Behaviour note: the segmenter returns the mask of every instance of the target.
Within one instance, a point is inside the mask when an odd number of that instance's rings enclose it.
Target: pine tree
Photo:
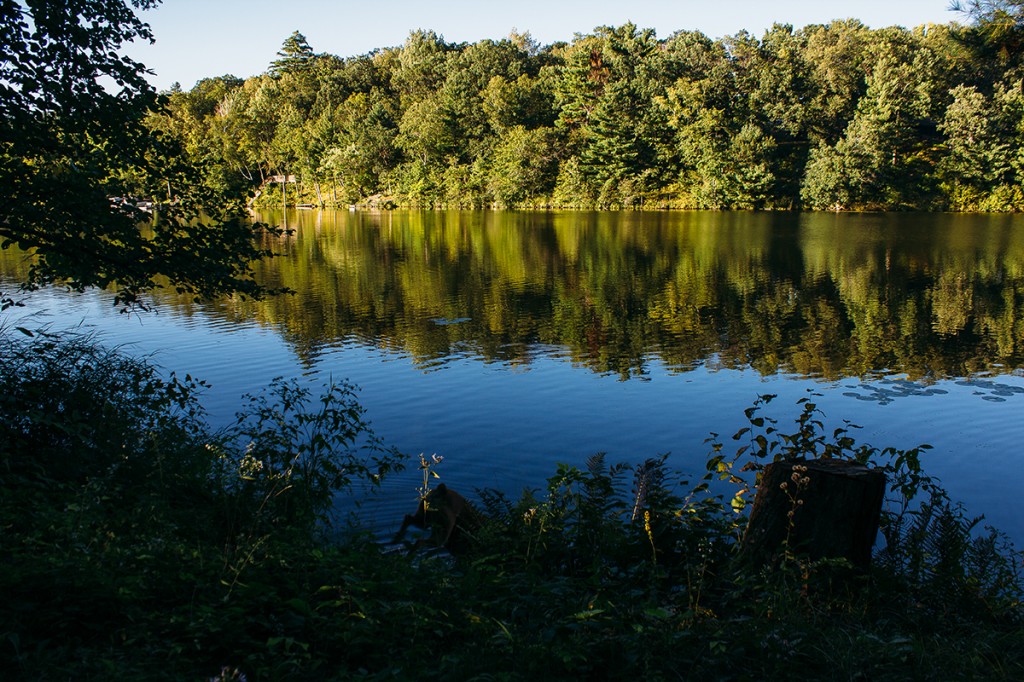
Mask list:
[[[310,69],[314,53],[305,36],[298,31],[294,31],[284,42],[281,49],[277,54],[279,58],[272,62],[269,70],[271,74],[278,76],[288,73],[296,73],[305,72]]]

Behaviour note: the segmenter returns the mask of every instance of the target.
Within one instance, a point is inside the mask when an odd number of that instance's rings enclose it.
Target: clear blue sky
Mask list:
[[[795,0],[501,0],[457,0],[453,1],[403,0],[165,0],[161,6],[142,15],[155,31],[157,42],[154,46],[132,46],[127,52],[157,72],[151,82],[161,90],[176,82],[189,89],[201,78],[226,74],[247,77],[264,72],[285,39],[296,29],[304,34],[315,51],[347,57],[366,53],[376,48],[400,45],[412,29],[433,29],[451,43],[507,36],[512,29],[529,33],[542,44],[571,39],[575,33],[588,33],[599,25],[618,25],[631,21],[643,28],[654,28],[661,39],[680,29],[699,30],[714,38],[734,34],[744,29],[758,35],[775,22],[801,27],[838,18],[858,18],[873,29],[897,24],[908,28],[929,23],[947,23],[961,18],[948,10],[948,0],[870,0],[858,2]]]

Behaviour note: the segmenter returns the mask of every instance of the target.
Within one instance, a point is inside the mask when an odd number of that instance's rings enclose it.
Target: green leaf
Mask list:
[[[307,602],[299,598],[294,598],[284,602],[289,606],[296,611],[306,616],[312,616],[313,612]]]
[[[603,609],[590,609],[578,612],[571,617],[577,620],[587,620],[603,614],[606,611]]]

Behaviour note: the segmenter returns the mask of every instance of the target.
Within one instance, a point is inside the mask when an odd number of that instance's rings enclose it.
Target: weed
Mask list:
[[[659,456],[628,467],[594,455],[580,468],[561,464],[544,487],[513,498],[494,490],[478,491],[483,522],[469,551],[456,562],[411,562],[358,534],[331,545],[320,531],[330,497],[359,481],[375,482],[398,464],[369,430],[351,386],[329,383],[320,399],[293,383],[279,382],[248,400],[234,427],[224,434],[206,430],[195,396],[201,383],[162,378],[149,364],[98,347],[89,339],[13,338],[0,333],[0,518],[5,548],[0,581],[0,645],[11,677],[26,679],[498,679],[790,679],[1023,678],[1024,674],[1020,558],[995,531],[979,532],[980,522],[951,501],[921,469],[920,450],[879,450],[855,443],[850,425],[826,435],[814,401],[807,398],[791,433],[763,413],[772,398],[762,397],[748,411],[732,454],[713,435],[707,465],[695,482]],[[890,472],[890,507],[882,521],[884,544],[871,570],[850,583],[831,580],[845,568],[830,560],[811,561],[794,549],[778,569],[752,569],[736,556],[746,518],[744,504],[769,461],[811,456],[870,461]],[[420,496],[428,495],[440,458],[422,456]],[[791,512],[799,506],[805,473],[797,471],[789,499]]]

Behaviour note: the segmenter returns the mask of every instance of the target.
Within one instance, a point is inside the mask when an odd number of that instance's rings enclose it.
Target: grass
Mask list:
[[[857,444],[846,430],[826,435],[810,398],[790,432],[764,415],[767,396],[747,410],[748,426],[733,438],[734,451],[712,438],[706,470],[694,476],[672,470],[663,457],[625,466],[594,455],[582,468],[560,465],[545,485],[514,500],[492,490],[477,491],[476,506],[485,522],[458,557],[389,551],[358,529],[348,529],[342,542],[325,541],[325,512],[333,495],[359,481],[376,482],[404,461],[370,433],[352,387],[329,384],[319,398],[283,381],[245,401],[236,425],[222,433],[206,428],[196,399],[201,383],[162,377],[154,367],[80,338],[25,337],[10,329],[0,336],[0,520],[4,547],[0,579],[0,651],[7,675],[20,679],[241,680],[421,679],[426,680],[641,679],[660,680],[849,679],[1024,679],[1021,556],[949,498],[920,468],[919,451],[875,450]],[[782,547],[776,562],[763,566],[741,562],[736,551],[760,468],[777,457],[826,456],[868,461],[886,469],[892,488],[881,531],[885,541],[868,573],[855,573],[843,560],[810,560]]]

